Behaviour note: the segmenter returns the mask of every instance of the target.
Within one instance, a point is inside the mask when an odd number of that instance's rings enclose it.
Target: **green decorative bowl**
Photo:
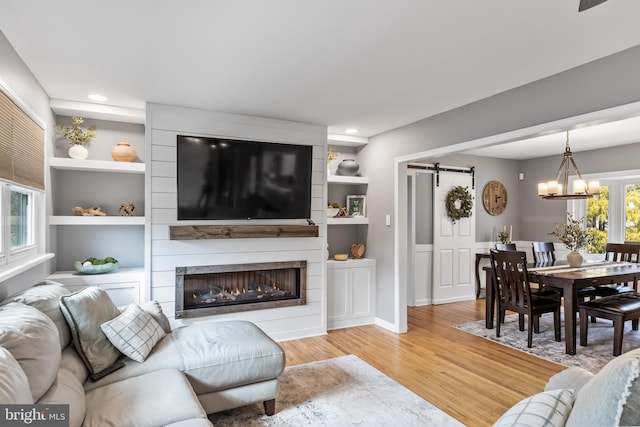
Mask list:
[[[74,264],[74,269],[78,272],[85,274],[101,274],[110,272],[115,270],[119,267],[119,263],[109,263],[94,265],[90,265],[84,266],[82,262],[76,261]]]

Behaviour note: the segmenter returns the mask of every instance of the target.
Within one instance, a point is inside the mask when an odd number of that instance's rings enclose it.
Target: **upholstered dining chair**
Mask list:
[[[619,262],[640,262],[640,245],[631,243],[607,243],[605,247],[605,260]],[[634,281],[631,287],[627,283],[596,286],[596,295],[601,296],[617,295],[621,293],[637,291],[637,281]]]
[[[500,337],[501,321],[507,309],[518,313],[519,319],[519,329],[524,331],[524,317],[527,316],[528,347],[532,348],[532,336],[534,328],[540,315],[551,311],[554,316],[554,329],[556,342],[561,340],[560,323],[560,310],[561,304],[560,300],[541,296],[532,293],[528,278],[526,253],[519,251],[509,251],[491,250],[491,261],[498,306],[498,320],[496,324],[496,336]]]
[[[556,262],[555,247],[553,242],[532,242],[532,247],[533,259],[534,263],[539,264],[550,264]]]

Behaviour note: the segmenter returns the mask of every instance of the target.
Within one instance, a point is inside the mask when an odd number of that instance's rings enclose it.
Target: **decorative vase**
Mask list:
[[[85,146],[77,144],[74,144],[69,148],[68,153],[69,157],[75,159],[83,160],[88,158],[89,153],[87,148]]]
[[[338,174],[346,176],[354,176],[358,173],[359,169],[359,164],[353,159],[346,159],[338,164],[337,170]]]
[[[122,141],[112,148],[111,152],[112,156],[115,161],[126,162],[133,162],[137,157],[137,153],[135,148],[131,147],[129,143],[128,144],[124,138]]]
[[[327,217],[332,218],[336,216],[340,210],[339,208],[327,208]]]
[[[580,253],[573,251],[571,251],[567,256],[567,260],[570,267],[577,267],[581,266],[583,261],[583,257]]]

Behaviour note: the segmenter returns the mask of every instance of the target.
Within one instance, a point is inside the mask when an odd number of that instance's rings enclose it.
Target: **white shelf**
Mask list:
[[[351,147],[360,147],[365,146],[368,142],[368,138],[359,136],[350,135],[332,134],[328,134],[328,145]]]
[[[145,164],[143,163],[122,162],[99,160],[82,160],[59,157],[49,157],[49,166],[54,169],[65,170],[91,171],[94,172],[115,172],[120,173],[143,174],[145,173]]]
[[[80,116],[93,119],[140,124],[145,124],[146,118],[146,111],[142,109],[118,107],[108,105],[59,99],[50,99],[50,107],[57,115],[74,116]]]
[[[327,259],[327,265],[328,269],[343,268],[364,267],[375,266],[375,260],[367,258],[356,259],[354,258],[350,258],[344,261],[338,261],[334,259]]]
[[[327,218],[327,225],[351,225],[368,224],[369,222],[367,217],[357,217],[355,218]]]
[[[49,225],[105,225],[110,226],[117,225],[132,226],[145,225],[145,218],[142,216],[132,216],[128,217],[124,216],[49,216]]]
[[[120,268],[108,273],[93,275],[88,275],[71,270],[67,271],[57,271],[46,278],[55,281],[82,277],[89,281],[100,281],[105,282],[126,281],[138,279],[144,274],[144,268],[140,267],[138,268]]]
[[[369,177],[354,176],[330,175],[327,178],[327,182],[330,184],[340,184],[351,185],[368,184],[369,182]]]

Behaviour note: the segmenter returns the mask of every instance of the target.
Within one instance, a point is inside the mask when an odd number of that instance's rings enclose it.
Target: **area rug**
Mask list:
[[[276,403],[276,414],[271,417],[264,415],[262,404],[257,404],[213,414],[209,418],[216,427],[231,426],[330,426],[334,427],[349,426],[464,426],[456,420],[354,355],[340,357],[286,368],[280,379],[280,391]]]
[[[596,374],[609,360],[613,359],[613,329],[612,322],[604,319],[597,319],[596,323],[590,323],[588,333],[588,346],[582,347],[579,343],[579,325],[576,330],[577,341],[576,355],[568,355],[565,351],[564,321],[562,325],[562,341],[557,343],[554,339],[553,326],[553,318],[551,314],[542,316],[540,320],[540,333],[533,335],[533,348],[527,348],[527,331],[518,331],[518,314],[506,316],[505,323],[501,328],[501,337],[497,339],[495,329],[485,329],[485,320],[477,321],[456,325],[455,328],[528,353],[565,366],[580,366]],[[625,331],[622,350],[623,353],[640,347],[640,331],[632,331],[630,322],[625,322]]]

